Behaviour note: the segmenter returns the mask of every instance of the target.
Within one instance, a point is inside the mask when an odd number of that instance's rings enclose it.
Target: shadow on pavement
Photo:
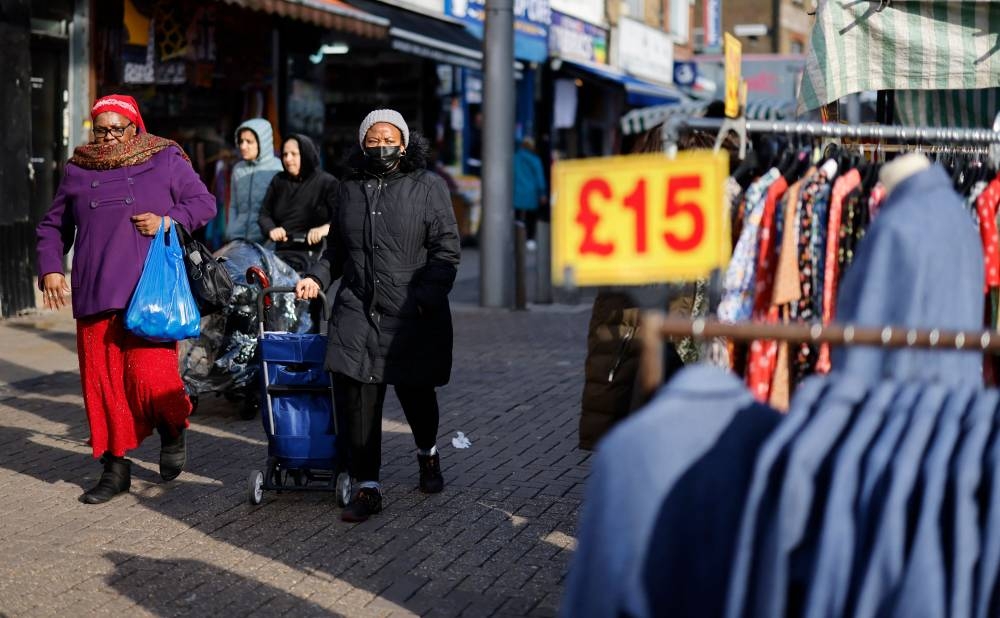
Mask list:
[[[115,571],[107,577],[108,585],[150,613],[160,616],[191,615],[247,615],[338,616],[320,606],[291,594],[280,588],[260,582],[197,560],[161,560],[110,551],[103,556],[115,565]]]
[[[42,328],[33,323],[27,322],[11,322],[4,325],[8,328],[20,331],[56,343],[60,345],[75,356],[77,352],[77,343],[76,332],[67,332]]]
[[[133,468],[133,477],[151,483],[134,485],[131,494],[100,506],[76,505],[80,509],[134,509],[138,505],[182,523],[213,540],[301,571],[324,574],[324,579],[337,578],[330,586],[345,585],[378,597],[373,603],[419,614],[556,615],[565,562],[569,558],[578,499],[545,494],[493,470],[504,455],[482,450],[459,454],[451,450],[444,459],[447,486],[443,494],[427,496],[416,490],[416,463],[388,463],[406,447],[405,460],[411,460],[412,438],[402,435],[385,448],[385,512],[360,525],[342,523],[333,493],[266,493],[262,506],[251,507],[246,500],[248,471],[262,467],[267,454],[261,422],[236,419],[221,406],[200,409],[189,436],[189,464],[178,480],[161,484],[156,473],[160,440],[154,435],[128,457],[146,465]],[[267,595],[292,615],[329,614],[327,610],[263,584],[194,560],[162,560],[116,553],[106,555],[120,570],[108,583],[150,611],[168,615],[192,612],[207,616],[217,601],[224,614],[231,603],[264,603]],[[100,465],[78,451],[88,434],[83,408],[78,399],[68,404],[29,396],[49,385],[49,395],[79,393],[79,375],[63,373],[18,383],[19,393],[2,404],[69,427],[65,434],[47,436],[23,427],[0,426],[0,467],[51,483],[59,480],[88,487],[100,473]],[[505,364],[471,347],[456,368],[456,379],[472,385],[482,380],[482,393],[495,393],[504,380],[521,380],[523,370],[517,363]],[[442,397],[442,410],[455,410],[471,396],[455,392]],[[445,442],[450,422],[472,423],[466,412],[457,422],[448,411],[442,419],[441,443]],[[496,426],[496,432],[511,432],[524,413]],[[396,406],[386,405],[386,418],[394,422],[405,422]],[[56,440],[70,440],[77,450],[59,449]],[[153,573],[144,577],[129,578],[129,571]],[[183,605],[203,598],[207,596],[206,606]],[[556,369],[574,377],[574,370],[555,365]],[[546,385],[528,386],[544,396]],[[493,367],[493,373],[483,374],[481,364]],[[537,419],[537,427],[547,427],[544,418]],[[475,477],[472,468],[485,469]],[[495,327],[509,334],[504,324]],[[576,392],[575,376],[569,383]]]

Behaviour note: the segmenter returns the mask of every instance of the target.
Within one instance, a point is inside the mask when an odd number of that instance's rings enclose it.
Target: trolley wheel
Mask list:
[[[248,480],[248,499],[251,505],[258,505],[262,502],[264,478],[263,473],[259,470],[254,470],[250,472]]]
[[[343,472],[337,475],[336,484],[336,502],[339,507],[345,507],[350,502],[352,486],[350,474],[347,472]]]

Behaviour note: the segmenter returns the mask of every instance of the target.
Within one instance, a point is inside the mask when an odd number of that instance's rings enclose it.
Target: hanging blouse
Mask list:
[[[838,268],[839,230],[843,202],[845,197],[861,183],[860,173],[855,169],[851,169],[837,179],[832,188],[831,195],[825,253],[825,270],[822,300],[822,321],[825,326],[831,322],[836,301],[836,292],[839,276]],[[816,368],[817,373],[828,373],[830,369],[830,346],[824,343],[820,347]]]
[[[816,172],[816,167],[811,167],[804,176],[787,190],[782,200],[784,209],[782,237],[772,298],[772,307],[778,310],[779,321],[789,322],[789,305],[799,300],[801,293],[798,265],[799,205],[802,186],[811,179]],[[779,342],[773,377],[771,382],[770,405],[779,410],[787,410],[790,402],[789,346],[786,341]]]
[[[774,273],[777,261],[775,237],[773,230],[778,203],[788,186],[787,180],[780,175],[769,188],[766,199],[760,227],[760,243],[758,251],[756,282],[752,316],[756,319],[771,323],[777,322],[777,309],[771,307],[771,302],[774,280]],[[755,340],[751,344],[748,362],[747,379],[750,390],[759,401],[768,402],[771,382],[774,372],[777,355],[777,343],[772,340]]]
[[[718,310],[718,318],[724,322],[733,322],[746,321],[751,317],[755,290],[755,273],[758,242],[759,226],[762,218],[768,189],[781,175],[777,168],[773,168],[749,186],[746,192],[746,214],[741,232],[724,279],[723,294]]]
[[[817,202],[825,203],[829,200],[830,188],[828,181],[829,176],[826,170],[821,169],[816,175],[814,180],[805,187],[803,191],[799,245],[799,265],[802,296],[797,303],[794,317],[803,322],[813,322],[821,309],[815,304],[814,286],[816,281],[815,270],[818,266],[816,253],[818,249],[813,241],[814,220],[817,209]],[[816,348],[808,343],[801,343],[792,360],[792,383],[797,384],[803,379],[814,372],[816,357]]]
[[[874,219],[886,196],[885,186],[879,181],[874,186],[870,194],[868,202],[869,216],[869,220],[874,220]]]
[[[983,247],[985,274],[984,292],[988,293],[990,288],[1000,286],[1000,241],[995,221],[996,207],[1000,199],[1000,174],[994,178],[976,201],[980,235]]]

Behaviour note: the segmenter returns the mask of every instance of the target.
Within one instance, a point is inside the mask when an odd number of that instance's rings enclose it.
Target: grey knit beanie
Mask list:
[[[364,139],[367,132],[374,124],[381,122],[392,124],[400,130],[402,135],[402,144],[404,147],[408,146],[409,138],[409,130],[407,124],[400,113],[391,109],[377,109],[370,112],[362,122],[359,128],[359,143],[364,147]]]

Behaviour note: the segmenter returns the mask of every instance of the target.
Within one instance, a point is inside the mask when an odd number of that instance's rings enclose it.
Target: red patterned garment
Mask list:
[[[861,183],[861,176],[859,170],[851,169],[836,180],[832,189],[829,213],[828,231],[825,250],[823,303],[822,310],[822,324],[827,325],[831,322],[836,302],[836,292],[840,274],[838,267],[839,236],[843,199]],[[829,344],[823,343],[820,348],[816,368],[817,373],[829,373],[831,368]]]
[[[753,311],[754,319],[769,322],[778,322],[778,309],[771,304],[778,259],[775,240],[775,214],[778,201],[788,188],[787,180],[783,177],[779,177],[768,190],[760,230],[759,248],[756,267],[756,284],[754,296]],[[767,402],[770,395],[771,380],[776,369],[778,345],[774,340],[765,341],[755,340],[751,344],[747,366],[747,381],[752,393],[759,401]]]
[[[985,262],[985,278],[984,293],[988,293],[991,287],[1000,286],[1000,240],[997,229],[996,220],[996,208],[1000,200],[1000,174],[989,183],[989,184],[976,201],[976,207],[979,220],[979,228],[983,246],[983,251]]]
[[[95,459],[107,451],[120,458],[127,450],[135,448],[161,424],[176,429],[187,428],[191,406],[178,370],[178,357],[175,342],[155,343],[138,337],[125,330],[123,314],[116,312],[77,320],[77,342],[84,401],[91,433],[90,442]]]

